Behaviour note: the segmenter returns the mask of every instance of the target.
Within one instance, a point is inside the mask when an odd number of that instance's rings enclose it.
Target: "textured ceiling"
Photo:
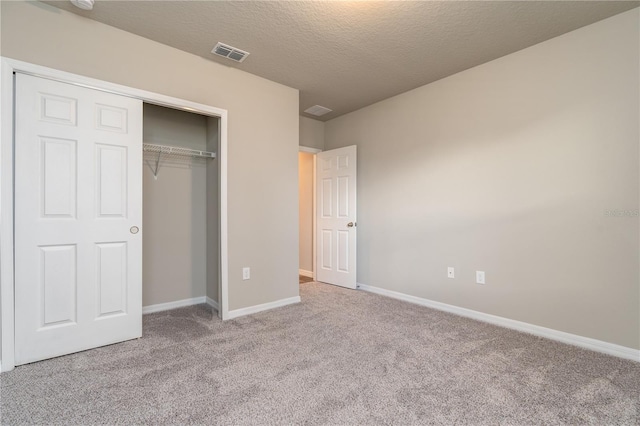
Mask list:
[[[335,110],[320,119],[327,120],[497,58],[638,6],[639,2],[609,1],[488,1],[312,2],[282,1],[276,2],[202,1],[97,1],[93,11],[82,11],[66,1],[46,1],[61,8],[231,67],[237,68],[300,90],[300,111],[316,104]],[[250,52],[250,56],[241,64],[212,55],[209,51],[219,41]]]

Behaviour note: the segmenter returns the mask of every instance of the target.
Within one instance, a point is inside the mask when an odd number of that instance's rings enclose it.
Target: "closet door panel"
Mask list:
[[[98,318],[102,317],[120,314],[126,314],[127,310],[127,287],[128,267],[127,242],[114,242],[116,243],[97,244],[97,252],[98,300]]]
[[[77,283],[77,260],[76,245],[40,246],[40,257],[38,266],[40,279],[39,294],[41,311],[40,316],[40,324],[41,328],[66,324],[75,324],[77,315],[76,305]]]
[[[128,186],[127,175],[127,147],[101,144],[96,144],[96,157],[97,187],[96,191],[98,204],[96,211],[98,217],[105,218],[123,218],[127,216],[127,190]]]
[[[142,233],[131,231],[142,227],[142,101],[27,75],[16,74],[15,197],[15,329],[16,365],[22,364],[140,337],[142,329]]]
[[[46,137],[40,137],[40,169],[39,174],[41,178],[41,218],[54,219],[60,218],[67,219],[76,218],[77,194],[77,140]]]
[[[110,131],[122,133],[127,133],[128,131],[127,127],[128,111],[126,108],[121,108],[111,105],[96,104],[96,130]]]

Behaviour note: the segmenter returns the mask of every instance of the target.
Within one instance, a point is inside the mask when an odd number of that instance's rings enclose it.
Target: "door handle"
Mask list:
[[[133,234],[137,234],[139,232],[139,228],[136,226],[132,226],[130,229],[130,233]]]
[[[349,222],[347,225],[347,227],[352,228],[350,227],[355,227],[356,225],[356,223],[354,222]]]

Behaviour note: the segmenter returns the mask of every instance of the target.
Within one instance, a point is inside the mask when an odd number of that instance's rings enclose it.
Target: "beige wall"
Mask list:
[[[314,154],[300,152],[299,155],[299,250],[299,269],[313,273],[313,169]]]
[[[207,204],[206,208],[207,214],[206,222],[207,230],[207,277],[206,296],[219,303],[219,288],[220,284],[219,273],[219,250],[220,246],[219,235],[219,160],[207,161],[206,177],[207,181]],[[219,151],[219,119],[214,117],[207,117],[207,150],[218,153]]]
[[[2,7],[0,7],[0,56],[4,55],[3,54],[2,47],[2,33],[1,29],[2,15]],[[2,354],[2,337],[1,339],[2,333],[2,315],[0,315],[0,360],[1,362]],[[0,296],[0,311],[1,313],[2,299],[1,294]]]
[[[326,123],[326,149],[354,144],[358,145],[358,282],[634,348],[639,348],[639,217],[609,217],[604,212],[616,209],[636,212],[639,207],[639,15],[636,9],[381,102]],[[475,284],[475,270],[486,271],[486,286]],[[456,267],[456,279],[446,278],[447,266]]]
[[[325,129],[325,123],[320,121],[301,116],[299,117],[299,145],[322,150],[324,149]]]
[[[299,134],[298,91],[230,67],[226,67],[204,59],[152,41],[40,3],[1,2],[2,11],[1,34],[3,55],[13,58],[91,77],[205,104],[228,110],[228,160],[229,306],[231,310],[298,296],[297,262],[298,242],[297,158]],[[242,266],[252,267],[251,281],[242,281]]]
[[[185,161],[178,162],[164,160],[159,163],[158,178],[154,179],[153,171],[145,164],[143,170],[143,306],[205,296],[207,239],[204,231],[206,227],[207,189],[205,160]],[[207,140],[207,125],[205,116],[144,104],[143,138],[145,143],[179,146],[205,151]],[[145,154],[145,160],[153,161],[155,156]]]

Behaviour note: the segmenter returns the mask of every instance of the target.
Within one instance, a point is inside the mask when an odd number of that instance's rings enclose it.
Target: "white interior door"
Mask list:
[[[321,152],[317,154],[316,169],[316,206],[317,267],[316,280],[353,289],[356,288],[356,177],[357,172],[356,161],[356,145],[343,148]]]
[[[21,74],[16,74],[15,179],[15,358],[18,365],[140,337],[142,330],[142,235],[140,231],[142,212],[142,102],[134,99]]]

